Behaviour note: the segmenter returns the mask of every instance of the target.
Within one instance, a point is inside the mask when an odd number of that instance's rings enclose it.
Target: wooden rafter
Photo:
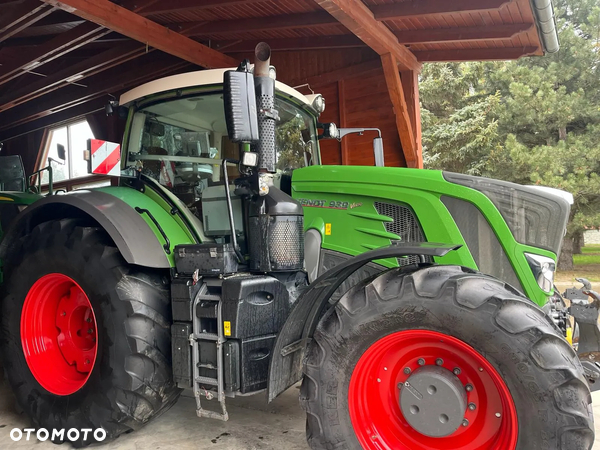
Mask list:
[[[192,36],[208,36],[214,34],[220,35],[234,33],[245,33],[268,30],[294,29],[337,24],[337,20],[325,11],[317,11],[308,13],[290,14],[252,18],[216,21],[209,22],[189,34]],[[188,23],[185,22],[173,25],[174,27],[192,24],[195,22]]]
[[[97,76],[92,79],[87,87],[73,86],[64,89],[59,96],[48,95],[29,105],[22,105],[14,109],[0,114],[0,132],[49,115],[54,114],[106,95],[112,94],[125,88],[135,86],[150,80],[166,75],[189,65],[187,62],[174,60],[171,56],[159,60],[153,59],[132,67],[122,72],[113,73],[110,77]]]
[[[396,118],[396,123],[405,159],[408,167],[418,168],[420,158],[413,130],[401,80],[396,59],[394,55],[390,53],[380,55],[386,82]]]
[[[540,53],[540,49],[536,47],[527,47],[484,48],[470,49],[436,50],[432,51],[416,51],[414,52],[419,61],[424,62],[450,62],[471,61],[478,60],[482,61],[487,60],[511,60],[521,58],[521,57]]]
[[[30,51],[23,53],[20,57],[16,57],[0,67],[0,85],[20,75],[25,71],[37,68],[42,65],[59,57],[109,33],[110,31],[99,25],[92,23],[83,23],[73,29],[61,34],[41,45],[36,47]]]
[[[20,2],[10,10],[3,13],[0,17],[0,43],[52,13],[54,8],[48,5],[42,3],[38,0],[25,0]]]
[[[77,106],[52,115],[45,116],[41,118],[0,132],[0,142],[4,142],[11,139],[51,126],[56,125],[82,117],[88,114],[102,110],[107,102],[104,98],[98,98],[89,102],[83,103]]]
[[[369,8],[360,0],[313,0],[322,7],[359,38],[381,56],[389,53],[394,56],[401,68],[405,70],[412,70],[418,68],[419,64],[414,54],[403,45],[399,43],[397,37],[382,23],[377,21]]]
[[[377,20],[386,20],[407,17],[413,18],[439,14],[465,12],[478,12],[488,10],[497,10],[512,0],[480,0],[476,1],[470,0],[408,0],[402,2],[377,5],[371,7],[372,12]]]
[[[0,99],[0,112],[2,112],[56,90],[94,75],[122,63],[142,55],[146,53],[146,49],[140,43],[131,41],[122,45],[114,47],[104,52],[98,54],[38,80],[20,89],[9,92]]]
[[[156,0],[147,6],[142,7],[139,11],[142,16],[147,16],[164,13],[182,12],[184,11],[209,9],[219,7],[224,7],[233,6],[241,4],[246,5],[259,2],[263,2],[266,0],[171,0],[167,1],[163,0]]]
[[[208,68],[230,67],[237,65],[238,61],[232,58],[178,33],[174,32],[127,9],[119,6],[107,0],[94,0],[93,2],[84,0],[43,0],[45,2],[90,21],[98,24],[136,40],[192,63]]]
[[[340,35],[338,36],[327,36],[299,38],[285,38],[273,40],[269,45],[273,51],[313,50],[324,49],[333,49],[366,47],[365,43],[353,35]],[[252,52],[256,45],[262,40],[250,40],[246,41],[219,41],[214,44],[215,48],[227,53]]]
[[[462,41],[477,40],[486,40],[509,39],[520,33],[530,30],[534,25],[531,23],[522,23],[518,24],[483,25],[470,27],[425,29],[398,31],[394,32],[399,42],[406,44],[429,43]]]

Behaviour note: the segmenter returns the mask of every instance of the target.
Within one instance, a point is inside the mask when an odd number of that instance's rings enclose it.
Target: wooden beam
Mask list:
[[[122,45],[114,47],[104,52],[98,54],[38,80],[20,89],[8,93],[0,98],[0,112],[2,112],[76,82],[80,83],[83,79],[147,53],[145,47],[139,43],[134,41],[130,41]]]
[[[54,8],[37,0],[23,0],[14,6],[9,11],[5,11],[0,17],[0,43],[52,13]]]
[[[87,22],[61,34],[41,45],[2,65],[0,69],[0,85],[20,75],[25,71],[36,68],[65,54],[109,33],[110,31],[96,24]]]
[[[421,119],[419,95],[419,81],[418,79],[419,73],[415,71],[401,71],[400,73],[402,86],[405,100],[407,106],[407,110],[411,123],[417,151],[417,167],[423,169]]]
[[[395,114],[397,127],[405,159],[408,167],[417,168],[419,165],[419,155],[407,106],[395,56],[390,53],[381,55],[381,60],[384,72],[386,83]]]
[[[61,33],[69,30],[85,22],[82,20],[71,20],[58,24],[51,24],[43,25],[41,24],[29,27],[24,30],[19,34],[19,38],[30,38],[40,36],[54,36]]]
[[[365,43],[353,35],[341,35],[337,36],[326,36],[298,38],[289,38],[275,39],[269,43],[273,51],[313,50],[350,48],[365,47]],[[256,46],[262,40],[237,41],[219,41],[214,44],[215,49],[228,53],[235,53],[252,52]]]
[[[219,52],[147,19],[125,8],[119,6],[107,0],[43,0],[45,2],[90,21],[96,23],[119,33],[192,63],[208,68],[216,68],[237,66],[238,61]]]
[[[373,14],[361,0],[314,0],[347,28],[381,56],[388,53],[392,54],[403,70],[411,70],[419,68],[419,64],[413,53],[403,45],[398,43],[398,39],[393,34],[383,23],[379,22],[375,19]]]
[[[413,18],[434,15],[463,12],[479,12],[489,10],[496,10],[500,8],[511,1],[511,0],[441,0],[409,0],[404,2],[375,5],[371,7],[374,15],[377,20],[401,19],[399,18],[409,17]]]
[[[219,7],[224,8],[237,5],[248,5],[266,0],[171,0],[167,1],[163,0],[159,0],[154,2],[150,5],[140,8],[139,13],[144,16],[156,15],[157,14],[179,12],[194,10],[205,10]]]
[[[317,26],[338,24],[337,20],[325,11],[318,11],[309,13],[289,14],[281,15],[218,21],[209,22],[200,27],[189,34],[191,36],[209,36],[215,34],[221,35],[234,33],[237,34],[268,30],[279,30],[288,29],[309,28]],[[176,29],[181,26],[188,26],[196,22],[183,22],[169,25],[172,29]]]
[[[483,25],[479,26],[452,28],[424,29],[415,30],[397,31],[394,32],[400,43],[407,44],[447,42],[477,40],[509,39],[520,33],[530,30],[535,25],[531,23],[522,23],[520,24]]]
[[[495,60],[511,60],[518,59],[522,57],[536,54],[540,51],[538,47],[506,47],[504,48],[488,48],[466,49],[439,50],[431,51],[416,51],[414,52],[418,60],[422,62],[449,62]]]
[[[181,61],[174,63],[173,57],[158,59],[154,58],[141,64],[136,64],[124,71],[119,71],[108,77],[101,75],[96,76],[87,87],[73,86],[63,89],[60,96],[48,95],[30,104],[26,104],[0,114],[0,131],[4,131],[43,117],[54,114],[79,105],[94,99],[107,96],[128,87],[136,86],[145,82],[170,74],[187,66],[187,62]]]
[[[57,125],[83,117],[87,114],[90,114],[104,109],[106,102],[105,98],[98,98],[92,101],[88,102],[52,115],[45,116],[41,118],[16,127],[14,127],[0,133],[0,142],[5,142],[23,135],[52,126]]]

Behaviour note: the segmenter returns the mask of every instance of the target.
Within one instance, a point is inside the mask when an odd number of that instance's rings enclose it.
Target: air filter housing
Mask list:
[[[291,197],[272,185],[267,195],[263,197],[263,202],[253,203],[250,208],[248,237],[249,241],[250,270],[257,272],[268,272],[302,270],[304,263],[304,244],[303,213],[302,206]]]

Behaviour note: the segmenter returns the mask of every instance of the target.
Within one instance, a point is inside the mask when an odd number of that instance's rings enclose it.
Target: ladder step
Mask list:
[[[200,384],[205,384],[213,386],[218,386],[218,380],[213,378],[200,376],[197,376],[195,379],[196,382]]]
[[[205,364],[199,363],[198,362],[197,367],[202,368],[216,370],[217,368],[218,367],[212,364]]]
[[[196,339],[209,340],[216,341],[220,338],[219,337],[217,334],[211,333],[196,333],[198,334],[194,334],[194,338]]]
[[[218,295],[209,294],[205,294],[203,295],[199,295],[198,298],[200,302],[205,301],[212,301],[219,302],[221,299],[222,298]]]

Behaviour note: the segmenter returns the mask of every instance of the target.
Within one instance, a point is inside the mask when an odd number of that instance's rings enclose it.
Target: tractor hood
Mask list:
[[[302,169],[294,172],[294,189],[305,191],[314,182],[326,189],[329,184],[333,190],[351,192],[364,195],[374,191],[375,185],[379,196],[400,201],[403,190],[429,193],[439,198],[446,196],[462,199],[474,204],[480,209],[490,223],[494,223],[494,228],[498,228],[498,214],[509,229],[515,240],[522,244],[551,251],[555,254],[559,253],[569,215],[570,206],[567,196],[554,189],[544,189],[481,177],[431,170],[385,167],[345,166],[321,166]]]

